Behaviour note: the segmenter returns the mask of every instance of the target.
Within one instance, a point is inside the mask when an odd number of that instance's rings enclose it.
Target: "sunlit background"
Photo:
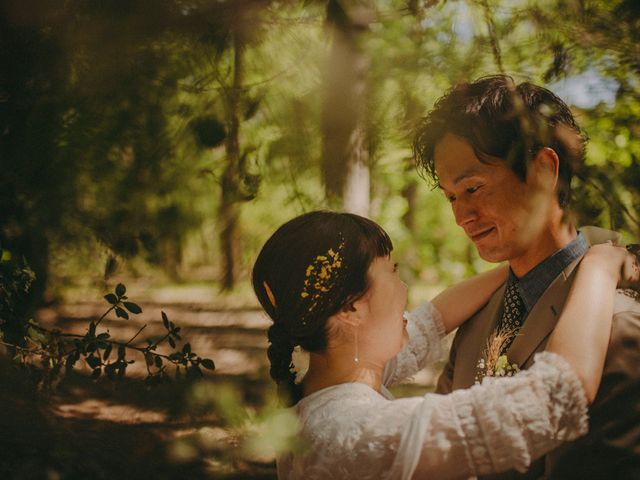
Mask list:
[[[112,311],[97,328],[141,348],[166,335],[161,312],[182,328],[176,349],[187,343],[198,356],[215,361],[215,370],[203,368],[204,379],[146,387],[142,380],[154,364],[132,354],[126,377],[115,384],[106,378],[88,379],[93,370],[81,362],[65,377],[44,361],[45,374],[22,384],[33,372],[20,369],[15,347],[5,347],[3,405],[9,406],[2,421],[7,432],[0,446],[7,478],[149,478],[275,478],[274,453],[290,448],[296,419],[277,408],[265,353],[267,320],[258,310],[248,282],[251,268],[260,246],[281,223],[303,212],[327,208],[354,211],[373,218],[390,233],[413,307],[451,283],[488,268],[455,224],[445,197],[416,172],[410,144],[415,123],[452,84],[499,72],[547,86],[569,103],[590,140],[586,166],[576,173],[572,206],[574,222],[616,229],[629,239],[637,238],[640,224],[640,8],[635,0],[298,0],[111,0],[107,1],[1,0],[0,5],[0,221],[5,309],[1,318],[4,343],[44,349],[46,341],[27,329],[30,317],[41,327],[82,335],[110,306],[101,297],[121,283],[143,312],[126,320]],[[36,276],[28,292],[9,296],[7,268],[29,268]],[[431,389],[438,369],[421,371],[410,384],[396,388],[396,395],[423,394]]]

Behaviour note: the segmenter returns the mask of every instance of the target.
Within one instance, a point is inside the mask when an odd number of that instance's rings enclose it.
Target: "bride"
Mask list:
[[[523,472],[529,463],[562,443],[587,433],[587,407],[597,392],[609,338],[615,287],[628,254],[624,249],[610,246],[593,246],[582,261],[574,286],[545,352],[538,353],[532,368],[507,378],[486,378],[482,384],[447,395],[428,394],[421,397],[393,399],[386,388],[441,358],[441,339],[473,314],[506,279],[507,267],[498,268],[450,288],[405,316],[407,289],[391,259],[392,243],[385,231],[369,219],[348,213],[312,212],[291,220],[279,228],[262,248],[253,270],[253,286],[260,303],[273,321],[268,333],[271,374],[285,403],[293,407],[301,422],[300,441],[306,448],[278,459],[277,466],[279,479],[353,479],[466,478],[515,468]],[[293,348],[298,345],[310,354],[309,369],[300,385],[291,369]],[[592,353],[586,361],[582,352],[588,349]]]

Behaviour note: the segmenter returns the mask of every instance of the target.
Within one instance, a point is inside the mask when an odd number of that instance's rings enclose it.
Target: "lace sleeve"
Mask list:
[[[278,460],[278,477],[293,480],[315,480],[357,478],[363,480],[389,480],[417,478],[457,479],[515,469],[524,471],[531,462],[554,448],[563,440],[571,440],[587,431],[586,397],[577,376],[563,358],[553,353],[544,352],[536,355],[536,363],[528,370],[513,377],[490,379],[479,385],[447,395],[430,394],[420,397],[386,400],[366,385],[355,383],[337,385],[304,399],[298,407],[303,427],[302,433],[310,444],[303,456],[289,455]]]
[[[513,377],[494,379],[488,378],[483,383],[466,390],[459,390],[447,395],[428,395],[412,410],[405,427],[389,478],[409,479],[415,473],[440,479],[455,478],[499,472],[511,469],[522,471],[534,460],[556,447],[560,442],[574,439],[587,432],[587,404],[582,385],[570,366],[561,356],[548,352],[536,354],[536,362],[532,368]]]
[[[383,377],[383,384],[388,387],[416,373],[428,364],[439,360],[444,354],[442,339],[445,335],[445,330],[440,313],[428,300],[411,312],[406,312],[404,317],[408,320],[407,328],[409,336],[409,341],[398,354],[386,365]]]

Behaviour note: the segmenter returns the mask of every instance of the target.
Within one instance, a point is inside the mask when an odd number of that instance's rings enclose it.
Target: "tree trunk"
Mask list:
[[[222,179],[221,199],[219,211],[220,238],[220,250],[223,262],[222,290],[231,290],[234,286],[236,281],[235,252],[235,247],[237,236],[237,227],[240,214],[240,208],[238,202],[238,185],[240,173],[240,152],[239,139],[240,121],[239,104],[241,93],[243,69],[243,55],[244,45],[239,33],[235,31],[233,40],[234,68],[233,83],[232,87],[227,93],[227,134],[225,146],[227,163]]]
[[[322,165],[322,174],[327,196],[331,204],[341,206],[344,210],[368,216],[370,199],[369,154],[367,131],[367,78],[370,64],[367,56],[359,46],[359,36],[367,30],[372,18],[371,10],[363,7],[345,9],[342,2],[329,0],[327,10],[327,22],[333,34],[333,42],[326,73],[325,94],[322,123],[323,142]]]

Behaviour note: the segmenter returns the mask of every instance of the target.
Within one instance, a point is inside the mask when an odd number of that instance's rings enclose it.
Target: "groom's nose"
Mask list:
[[[477,209],[471,202],[461,199],[457,199],[452,206],[454,215],[456,222],[459,226],[464,227],[477,219],[478,215]]]

